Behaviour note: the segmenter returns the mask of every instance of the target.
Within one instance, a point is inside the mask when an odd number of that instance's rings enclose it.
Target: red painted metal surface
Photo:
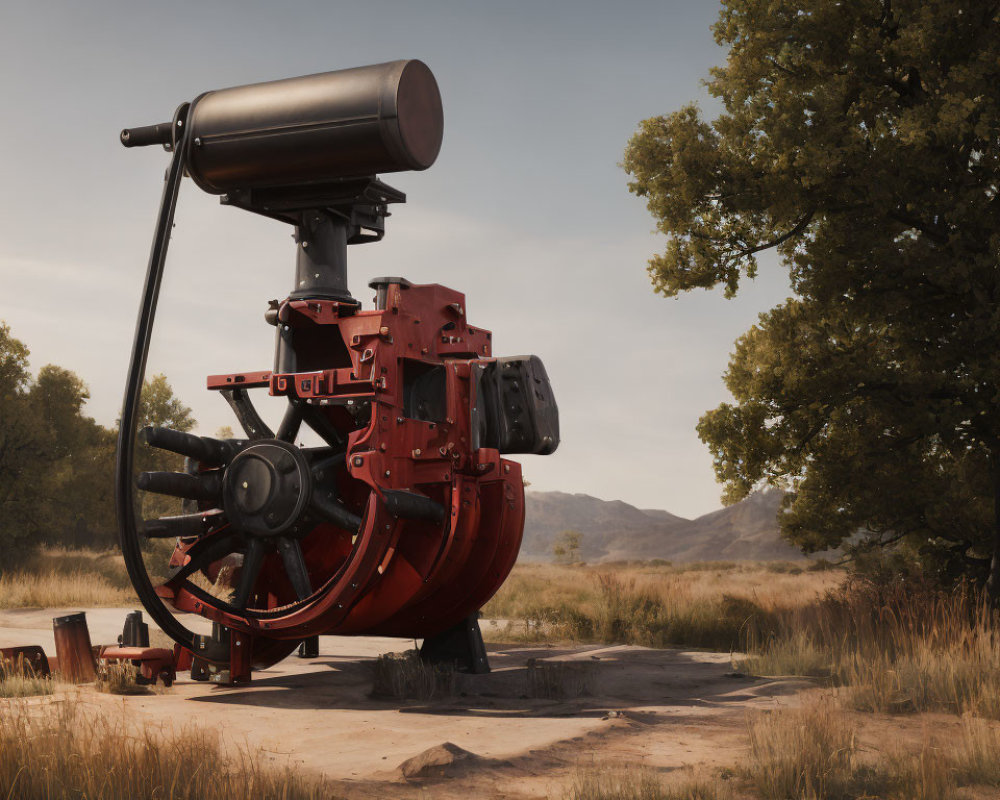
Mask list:
[[[99,661],[129,662],[138,667],[141,678],[147,683],[154,683],[158,680],[169,687],[176,678],[176,660],[174,651],[170,649],[145,647],[115,646],[104,646],[99,649],[98,656]]]
[[[337,492],[344,505],[363,519],[356,536],[329,523],[317,525],[300,540],[314,594],[298,601],[276,554],[268,555],[245,613],[240,613],[184,580],[167,581],[156,593],[178,610],[197,613],[230,629],[252,648],[252,663],[258,667],[281,659],[303,638],[318,634],[377,634],[423,638],[446,630],[478,610],[498,589],[516,560],[524,524],[524,496],[520,465],[502,458],[497,450],[479,447],[473,427],[477,398],[473,366],[491,360],[491,332],[467,323],[464,294],[439,285],[409,285],[405,282],[389,284],[384,309],[359,311],[353,306],[326,300],[284,301],[277,310],[277,324],[305,330],[315,352],[302,354],[306,363],[324,363],[324,368],[299,373],[249,372],[209,377],[209,389],[267,387],[271,394],[309,403],[320,410],[348,441],[346,459],[336,475]],[[386,505],[385,491],[405,490],[434,500],[446,510],[443,523],[393,517]],[[415,409],[406,395],[414,376],[422,376],[439,388],[434,409]],[[190,545],[179,544],[172,563],[183,564]],[[226,532],[224,528],[199,539],[198,547]],[[356,409],[370,403],[370,417],[355,418]],[[242,672],[251,657],[243,650],[240,655]],[[208,572],[212,577],[225,565],[219,562]]]

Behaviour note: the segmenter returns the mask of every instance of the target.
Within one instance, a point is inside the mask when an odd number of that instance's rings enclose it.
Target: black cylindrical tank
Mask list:
[[[291,186],[389,172],[426,169],[436,160],[443,137],[443,113],[439,90],[431,70],[420,60],[405,60],[207,92],[194,100],[188,114],[188,172],[204,191],[219,194],[240,189]]]

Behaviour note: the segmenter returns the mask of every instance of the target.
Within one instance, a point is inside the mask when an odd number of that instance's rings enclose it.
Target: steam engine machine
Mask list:
[[[173,656],[195,676],[224,683],[249,680],[251,668],[269,666],[292,652],[315,653],[317,635],[382,635],[424,639],[421,656],[475,672],[489,669],[477,623],[478,611],[503,583],[517,558],[524,522],[524,493],[520,467],[509,454],[552,454],[559,442],[557,406],[544,368],[537,356],[494,357],[490,331],[469,322],[464,294],[444,286],[412,284],[400,276],[373,280],[374,307],[365,308],[347,289],[348,246],[381,240],[390,204],[405,202],[405,195],[377,179],[380,173],[428,169],[436,159],[443,138],[443,112],[437,84],[426,64],[409,60],[208,92],[179,107],[170,122],[121,131],[124,146],[162,145],[170,155],[135,336],[122,413],[116,465],[116,500],[122,550],[131,580],[147,612],[177,644]],[[243,432],[242,438],[218,439],[157,427],[136,431],[145,366],[179,187],[184,175],[223,204],[292,225],[295,243],[294,283],[287,299],[272,302],[263,316],[275,329],[276,349],[271,369],[208,376],[207,387],[228,402]],[[147,445],[185,456],[183,471],[134,473],[135,436]],[[154,587],[142,558],[146,538],[175,540],[168,581]],[[183,513],[146,521],[138,518],[133,488],[183,499]],[[280,424],[271,429],[251,404],[252,391],[265,391],[288,401]],[[189,630],[170,609],[201,615],[213,623],[211,635]],[[296,444],[306,427],[319,436],[320,447]]]

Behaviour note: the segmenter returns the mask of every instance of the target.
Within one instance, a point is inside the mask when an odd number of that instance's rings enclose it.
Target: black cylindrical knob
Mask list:
[[[437,159],[443,134],[443,113],[438,86],[429,68],[419,60],[407,60],[206,92],[192,102],[188,117],[188,171],[203,190],[219,194],[236,190],[327,182],[348,177],[362,177],[378,173],[426,169]]]

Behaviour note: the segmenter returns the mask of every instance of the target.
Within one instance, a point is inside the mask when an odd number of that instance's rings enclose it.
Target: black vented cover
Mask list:
[[[558,409],[547,374],[540,358],[532,355],[501,358],[484,364],[477,382],[478,394],[473,428],[479,435],[479,446],[494,448],[505,454],[551,454],[559,445]]]

